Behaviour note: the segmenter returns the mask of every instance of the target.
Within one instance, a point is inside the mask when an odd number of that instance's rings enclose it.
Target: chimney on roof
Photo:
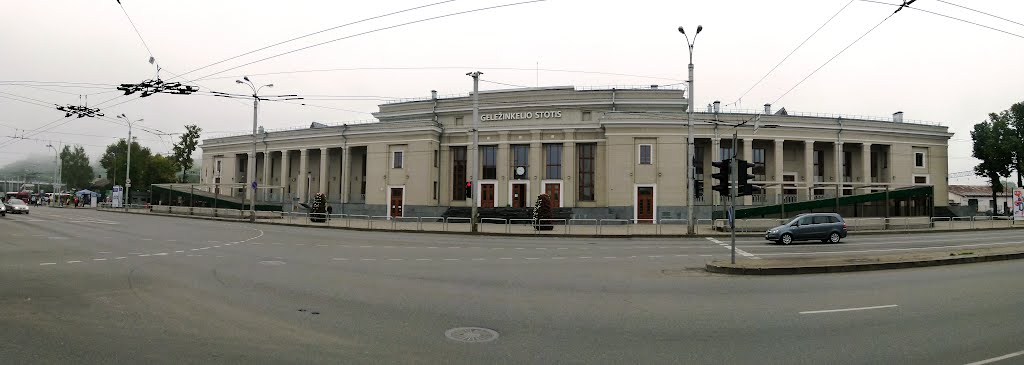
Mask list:
[[[903,121],[903,112],[901,111],[899,111],[893,114],[893,122],[896,123],[902,123]]]
[[[708,104],[707,107],[707,113],[712,113],[713,111],[713,106],[712,104]]]
[[[770,115],[771,113],[771,104],[764,104],[764,114],[766,115]]]
[[[720,101],[717,101],[717,100],[713,102],[713,109],[714,113],[719,113],[720,111]]]
[[[435,90],[431,90],[431,96],[432,100],[436,100],[438,96],[437,91]]]
[[[654,90],[658,89],[659,85],[655,84],[654,84],[650,85],[651,90],[652,89],[656,89]]]

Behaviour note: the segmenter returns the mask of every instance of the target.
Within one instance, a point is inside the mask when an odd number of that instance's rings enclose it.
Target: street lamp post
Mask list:
[[[244,75],[243,80],[236,80],[236,83],[249,86],[252,91],[253,105],[252,145],[252,154],[247,160],[247,175],[251,176],[247,189],[249,190],[250,210],[250,222],[255,222],[256,180],[256,166],[258,115],[259,98],[258,93],[263,87],[273,87],[273,84],[266,84],[258,87],[250,81],[248,77]]]
[[[695,41],[697,36],[702,30],[702,26],[698,25],[696,32],[692,41],[689,38],[682,26],[678,27],[678,31],[683,34],[686,39],[689,55],[687,93],[688,100],[687,101],[687,155],[689,162],[687,162],[687,194],[686,198],[687,206],[687,234],[691,235],[695,234],[695,229],[694,208],[693,210],[695,180],[696,176],[694,163],[695,147],[693,124],[694,98],[694,67],[692,55]]]
[[[60,158],[60,153],[59,149],[51,144],[48,144],[47,147],[53,149],[55,153],[55,165],[56,163],[53,180],[52,195],[56,199],[56,193],[60,190],[58,189],[59,179],[59,172],[62,167],[62,162]]]
[[[480,191],[478,175],[479,169],[478,135],[479,123],[479,77],[482,73],[477,71],[466,74],[473,78],[473,116],[472,139],[473,147],[470,156],[470,162],[471,174],[470,178],[472,182],[471,189]],[[481,199],[475,196],[470,198],[471,210],[471,232],[478,232],[478,227],[477,209],[476,199]]]
[[[127,212],[130,201],[129,197],[131,184],[130,175],[131,151],[133,142],[132,137],[132,128],[133,124],[145,120],[140,118],[140,119],[133,121],[128,118],[124,113],[122,113],[116,117],[125,120],[129,128],[128,132],[127,149],[126,177],[123,201],[124,202],[123,206]]]

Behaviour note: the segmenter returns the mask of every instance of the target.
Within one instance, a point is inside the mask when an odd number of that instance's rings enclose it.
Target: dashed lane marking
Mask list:
[[[39,265],[41,266],[52,265],[56,265],[56,263],[54,262],[48,262],[44,263],[40,263]]]
[[[94,258],[93,261],[105,261],[108,259],[104,258]]]
[[[72,261],[67,261],[68,264],[79,263],[83,262],[82,261],[76,260],[70,260]]]

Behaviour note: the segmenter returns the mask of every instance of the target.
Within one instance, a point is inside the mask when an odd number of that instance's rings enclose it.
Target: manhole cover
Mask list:
[[[487,328],[471,327],[459,327],[450,329],[445,332],[445,336],[450,339],[461,342],[474,343],[495,341],[499,336],[498,332]]]
[[[272,261],[260,261],[260,264],[272,266],[278,266],[283,265],[286,263],[282,261],[270,260]]]

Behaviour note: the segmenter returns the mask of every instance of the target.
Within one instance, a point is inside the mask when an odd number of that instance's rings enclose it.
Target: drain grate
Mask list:
[[[450,339],[461,342],[473,343],[490,342],[496,340],[499,336],[498,332],[490,329],[477,327],[459,327],[450,329],[445,332],[445,336]]]

